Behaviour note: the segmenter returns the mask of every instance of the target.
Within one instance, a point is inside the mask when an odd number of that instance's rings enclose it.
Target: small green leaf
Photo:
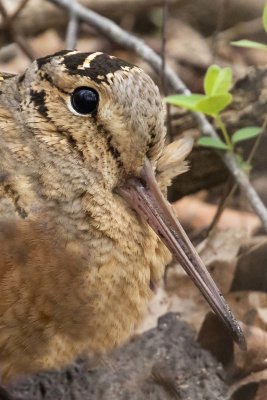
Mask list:
[[[212,65],[208,68],[204,81],[204,88],[206,95],[211,96],[225,94],[227,94],[232,84],[232,70],[228,67],[224,68],[220,68],[220,67],[216,65]]]
[[[213,93],[214,83],[215,83],[220,72],[220,67],[214,64],[209,67],[206,73],[204,81],[204,90],[206,94],[206,95],[211,96]]]
[[[267,34],[267,2],[264,7],[263,16],[262,15],[264,29]]]
[[[229,93],[222,95],[218,95],[207,97],[202,98],[204,99],[199,100],[195,106],[197,111],[198,111],[211,116],[216,116],[232,102],[232,95]]]
[[[218,138],[214,138],[208,137],[203,136],[198,139],[197,144],[201,146],[206,147],[214,148],[224,150],[229,150],[229,148],[223,141]]]
[[[228,93],[221,95],[217,95],[208,97],[201,94],[181,95],[175,95],[166,97],[165,101],[175,106],[181,107],[192,111],[201,112],[211,116],[215,116],[228,105],[232,102],[232,95]]]
[[[267,50],[267,45],[266,45],[262,43],[257,42],[249,40],[241,40],[237,41],[231,42],[231,45],[239,47],[252,48],[256,49],[260,49]]]
[[[206,96],[199,94],[192,94],[190,95],[174,95],[166,97],[165,100],[167,103],[193,111],[197,111],[196,106],[199,101],[200,100],[204,98]]]
[[[235,144],[241,141],[247,140],[253,138],[257,136],[262,132],[262,128],[260,127],[248,127],[240,129],[233,134],[231,140],[233,144]]]

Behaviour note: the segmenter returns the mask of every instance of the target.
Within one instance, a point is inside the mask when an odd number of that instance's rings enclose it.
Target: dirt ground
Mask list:
[[[43,373],[24,380],[13,387],[11,392],[17,400],[132,400],[169,400],[173,399],[186,400],[227,400],[227,387],[224,381],[224,371],[221,365],[212,357],[210,353],[202,349],[195,339],[195,334],[189,326],[181,320],[177,314],[169,313],[159,319],[158,326],[136,337],[116,351],[103,361],[93,370],[88,370],[88,361],[82,359],[62,372]]]

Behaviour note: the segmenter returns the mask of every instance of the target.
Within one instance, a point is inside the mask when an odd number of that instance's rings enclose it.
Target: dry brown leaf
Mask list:
[[[246,395],[246,399],[249,400],[261,400],[258,398],[254,396],[257,396],[257,389],[259,388],[259,384],[260,384],[264,383],[266,387],[267,377],[267,371],[266,369],[264,370],[259,372],[253,373],[246,377],[240,380],[232,385],[231,386],[229,390],[229,394],[233,400],[243,400],[244,398],[245,393]],[[261,399],[266,399],[266,391],[265,393],[265,397]],[[251,395],[248,397],[249,393]]]
[[[174,209],[183,225],[189,226],[193,229],[200,229],[208,226],[212,221],[218,207],[204,202],[193,196],[188,196],[173,204]],[[246,229],[249,234],[253,233],[259,227],[260,223],[258,217],[250,213],[226,208],[224,211],[218,225],[218,229],[230,229],[235,228]]]
[[[267,240],[266,236],[264,237],[257,237],[252,239],[245,243],[244,242],[244,247],[240,249],[240,254],[238,258],[237,266],[231,290],[235,291],[238,290],[253,290],[267,292],[267,270],[266,266],[267,252]]]
[[[169,18],[168,23],[168,42],[167,51],[168,57],[182,63],[200,68],[207,69],[212,62],[212,52],[204,37],[198,32],[188,24],[176,18],[175,19]]]
[[[242,351],[235,346],[234,362],[236,370],[240,371],[242,376],[250,374],[254,372],[265,370],[267,367],[267,332],[257,327],[253,326],[249,326],[242,323],[241,322],[241,326],[245,335],[247,342],[247,346],[248,348],[246,352]]]
[[[32,48],[36,57],[36,58],[43,57],[61,50],[64,48],[64,41],[61,39],[56,31],[52,29],[48,29],[50,30],[47,30],[43,33],[35,37],[29,41]]]
[[[259,383],[259,387],[258,387],[256,395],[254,400],[266,400],[267,390],[267,381],[262,381]]]
[[[202,347],[206,349],[212,353],[215,358],[219,361],[225,366],[229,365],[233,361],[234,353],[234,346],[232,338],[224,324],[223,324],[213,312],[209,312],[206,316],[198,335],[198,340]]]
[[[242,291],[238,292],[232,292],[226,295],[226,299],[230,306],[234,311],[237,318],[241,320],[246,324],[256,326],[264,330],[267,330],[267,320],[266,316],[267,312],[267,294],[265,293],[253,291]]]
[[[200,326],[209,308],[205,300],[194,285],[191,280],[179,265],[174,265],[167,269],[165,285],[158,287],[154,298],[151,300],[146,317],[136,333],[140,333],[155,326],[159,317],[164,314],[171,311],[180,313],[181,317],[197,330]],[[199,249],[201,256],[223,292],[227,293],[232,283],[236,256],[239,250],[240,244],[244,239],[242,231],[219,231],[201,245]]]
[[[249,326],[241,323],[242,328],[246,337],[248,348],[247,352],[241,351],[234,343],[229,333],[225,327],[217,317],[212,313],[208,313],[198,335],[198,340],[203,347],[211,352],[228,370],[229,375],[233,378],[239,376],[246,377],[239,380],[232,385],[230,391],[233,398],[242,400],[244,393],[248,394],[251,389],[251,385],[259,382],[264,383],[267,379],[267,333],[261,329],[253,326]],[[254,392],[251,397],[246,397],[246,399],[261,399],[265,386],[259,386],[257,393],[258,397],[254,397]]]

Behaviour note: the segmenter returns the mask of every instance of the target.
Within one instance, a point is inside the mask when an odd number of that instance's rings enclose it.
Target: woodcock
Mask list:
[[[213,309],[228,327],[236,341],[244,348],[245,342],[242,332],[217,288],[173,213],[163,194],[172,177],[186,169],[183,159],[192,147],[190,141],[175,142],[164,148],[165,129],[164,124],[165,113],[158,89],[151,79],[139,68],[104,53],[83,53],[76,51],[63,51],[54,55],[38,59],[21,75],[1,74],[0,118],[0,369],[3,382],[19,375],[64,366],[81,353],[101,353],[109,350],[126,340],[144,315],[155,284],[163,274],[164,268],[173,255],[191,277]]]

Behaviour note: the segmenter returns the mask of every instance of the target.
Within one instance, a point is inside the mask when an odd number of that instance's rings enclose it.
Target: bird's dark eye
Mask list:
[[[96,112],[99,100],[99,96],[97,92],[93,89],[88,87],[79,87],[74,90],[74,91],[71,96],[71,104],[73,108],[77,113],[85,115],[88,114],[92,114]]]

